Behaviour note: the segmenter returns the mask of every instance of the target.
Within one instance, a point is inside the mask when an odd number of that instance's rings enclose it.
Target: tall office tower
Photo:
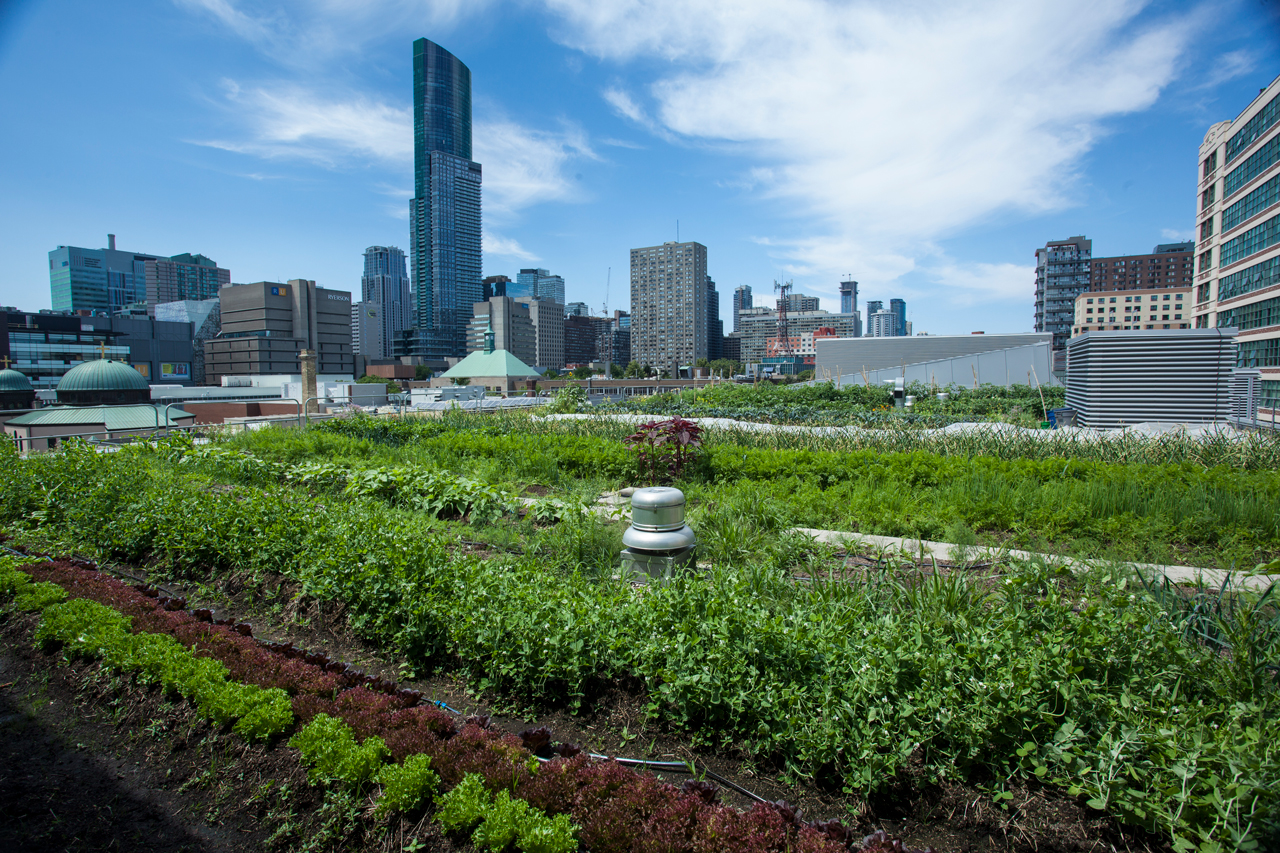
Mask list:
[[[872,319],[875,314],[883,310],[883,301],[877,300],[869,300],[866,304],[866,310],[867,318],[865,335],[872,336]]]
[[[565,366],[565,323],[564,306],[554,301],[527,296],[516,297],[516,301],[528,306],[531,321],[534,327],[536,356],[533,362],[526,362],[538,367],[559,369]]]
[[[1089,288],[1092,241],[1082,236],[1077,236],[1064,240],[1047,242],[1045,247],[1037,250],[1034,331],[1053,333],[1053,349],[1057,352],[1063,351],[1070,336],[1074,314],[1075,297]],[[1055,357],[1055,369],[1060,358]]]
[[[707,320],[708,360],[722,359],[723,323],[719,316],[720,312],[719,294],[712,279],[708,275],[707,280]]]
[[[402,250],[396,247],[372,246],[364,254],[364,271],[361,281],[362,302],[377,306],[377,319],[380,324],[376,349],[371,351],[358,347],[357,351],[372,359],[384,359],[393,357],[395,342],[402,332],[413,327],[414,316],[405,256]],[[374,338],[365,335],[360,346],[371,346]],[[366,323],[372,318],[366,310],[362,322]]]
[[[198,385],[205,384],[205,343],[219,335],[221,331],[220,299],[214,298],[198,301],[190,300],[157,304],[153,310],[156,322],[191,323],[193,331],[192,346],[193,358],[190,371],[191,381]]]
[[[890,310],[898,318],[896,326],[895,336],[907,336],[907,326],[905,300],[895,298],[890,300]]]
[[[71,246],[60,246],[49,254],[51,298],[53,311],[88,311],[96,313],[113,313],[145,303],[151,313],[157,303],[218,298],[219,288],[230,283],[230,272],[203,255],[186,253],[169,257],[117,250],[115,234],[108,234],[108,248],[97,250]]]
[[[840,313],[845,314],[858,314],[858,281],[845,281],[840,283],[839,289],[841,302]]]
[[[879,310],[869,315],[867,333],[867,337],[890,337],[899,336],[898,329],[898,318],[896,313],[891,310]]]
[[[144,261],[145,289],[145,298],[149,311],[153,313],[157,304],[184,301],[201,301],[218,298],[219,290],[230,283],[230,270],[218,267],[214,261],[203,255],[186,253],[166,258]]]
[[[707,247],[695,242],[668,242],[661,245],[630,250],[630,277],[633,359],[659,370],[667,370],[675,377],[680,366],[691,367],[708,353],[707,328]]]
[[[468,67],[443,48],[422,37],[413,43],[415,162],[415,194],[410,203],[412,278],[415,329],[402,334],[396,353],[435,360],[466,355],[466,334],[474,306],[483,296],[481,265],[481,164],[472,161],[471,79]]]
[[[514,293],[518,297],[533,297],[565,304],[564,281],[561,276],[550,274],[549,270],[538,268],[520,270],[517,276]],[[513,290],[509,287],[509,294]]]
[[[573,302],[565,305],[565,311],[566,317],[579,316],[590,316],[590,311],[589,306],[583,302]]]
[[[737,332],[740,328],[738,315],[740,311],[754,307],[753,306],[751,286],[740,286],[734,290],[733,299],[733,331]]]
[[[483,294],[483,300],[487,301],[495,296],[514,296],[515,294],[508,293],[507,289],[512,280],[503,274],[485,277],[482,282]]]
[[[1258,370],[1258,399],[1256,415],[1259,420],[1275,423],[1280,409],[1280,298],[1275,287],[1280,284],[1280,173],[1280,78],[1274,79],[1234,120],[1215,123],[1208,131],[1200,148],[1194,318],[1196,328],[1238,328],[1238,367]]]

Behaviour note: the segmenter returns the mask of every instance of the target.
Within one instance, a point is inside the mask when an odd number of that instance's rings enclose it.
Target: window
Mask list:
[[[1203,163],[1203,168],[1202,177],[1207,177],[1213,173],[1216,169],[1217,163],[1217,151],[1215,150],[1207,157]]]
[[[1207,270],[1212,268],[1212,249],[1209,250],[1200,254],[1199,259],[1199,272],[1204,272]]]
[[[1212,215],[1202,223],[1200,229],[1200,240],[1205,240],[1212,236],[1214,232],[1214,218]]]

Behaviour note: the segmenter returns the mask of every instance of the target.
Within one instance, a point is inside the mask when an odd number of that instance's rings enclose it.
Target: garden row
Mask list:
[[[695,744],[728,745],[801,777],[837,778],[850,793],[870,793],[892,785],[909,764],[923,783],[955,777],[1002,779],[1021,774],[1077,794],[1119,818],[1201,846],[1247,847],[1273,841],[1280,798],[1280,711],[1274,665],[1280,654],[1280,628],[1270,599],[1243,597],[1215,610],[1179,595],[1156,601],[1118,572],[1059,578],[1043,564],[1015,564],[994,589],[960,576],[886,572],[859,583],[796,585],[777,567],[748,558],[637,596],[629,586],[576,561],[573,550],[598,536],[605,525],[573,513],[549,530],[561,546],[541,554],[478,556],[455,553],[435,521],[367,497],[344,500],[273,482],[228,486],[198,462],[169,461],[162,452],[130,451],[108,455],[73,449],[0,465],[0,521],[72,547],[215,584],[234,574],[252,586],[287,578],[302,597],[342,607],[354,631],[419,668],[461,668],[483,689],[491,687],[545,703],[581,704],[603,685],[622,677],[646,685],[648,715],[688,733]],[[1214,643],[1203,642],[1208,623],[1215,626]]]
[[[374,816],[421,809],[443,790],[435,817],[449,830],[470,832],[479,848],[498,851],[514,846],[529,853],[563,853],[578,849],[578,837],[592,851],[737,851],[825,853],[890,846],[883,833],[860,840],[838,820],[809,824],[784,803],[759,804],[746,814],[719,803],[714,785],[691,781],[680,789],[609,762],[591,760],[572,744],[551,745],[552,734],[543,728],[511,736],[489,728],[487,718],[456,719],[421,702],[421,695],[372,678],[348,666],[285,644],[256,643],[247,624],[214,620],[210,610],[185,611],[183,600],[160,597],[154,589],[136,589],[100,572],[65,561],[28,562],[0,556],[0,600],[12,597],[20,609],[43,612],[35,640],[153,682],[193,700],[201,715],[252,740],[290,733],[313,783],[365,790],[375,783],[382,789]]]
[[[985,543],[1153,563],[1183,563],[1241,571],[1280,556],[1280,472],[1206,468],[1190,463],[1151,465],[1056,459],[1006,459],[913,453],[851,452],[750,448],[717,440],[714,431],[704,433],[703,453],[685,471],[682,486],[693,505],[731,507],[749,527],[772,530],[795,526],[957,542],[976,532]],[[361,436],[366,418],[301,433],[261,432],[229,443],[257,457],[338,472],[374,467],[384,470],[412,468],[466,472],[516,488],[525,482],[554,486],[587,479],[599,488],[644,482],[641,465],[621,440],[587,435],[492,433],[482,428],[425,434],[410,443],[391,446]],[[235,477],[234,466],[227,465],[222,473]]]

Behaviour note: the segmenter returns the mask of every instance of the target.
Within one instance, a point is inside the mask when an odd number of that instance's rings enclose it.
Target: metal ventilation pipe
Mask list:
[[[621,553],[622,568],[626,576],[649,581],[666,582],[675,574],[689,566],[695,565],[697,544],[694,532],[684,521],[685,497],[679,489],[667,487],[638,488],[632,495],[632,522],[623,535],[624,549]]]

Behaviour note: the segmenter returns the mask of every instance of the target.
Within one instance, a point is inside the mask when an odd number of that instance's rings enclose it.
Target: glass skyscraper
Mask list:
[[[378,358],[388,358],[393,356],[393,344],[403,331],[414,327],[416,315],[411,304],[409,280],[404,252],[397,247],[371,246],[364,252],[364,272],[361,282],[361,300],[366,303],[372,303],[377,306],[377,319],[380,329]]]
[[[533,268],[519,270],[514,287],[508,286],[508,294],[519,297],[537,298],[565,305],[565,292],[564,279],[558,275],[553,275],[546,269]]]
[[[411,268],[415,328],[400,335],[397,353],[437,360],[466,355],[466,331],[475,303],[482,300],[481,247],[481,165],[472,161],[471,79],[468,67],[446,50],[424,38],[413,43],[415,162],[415,194],[410,204]]]

